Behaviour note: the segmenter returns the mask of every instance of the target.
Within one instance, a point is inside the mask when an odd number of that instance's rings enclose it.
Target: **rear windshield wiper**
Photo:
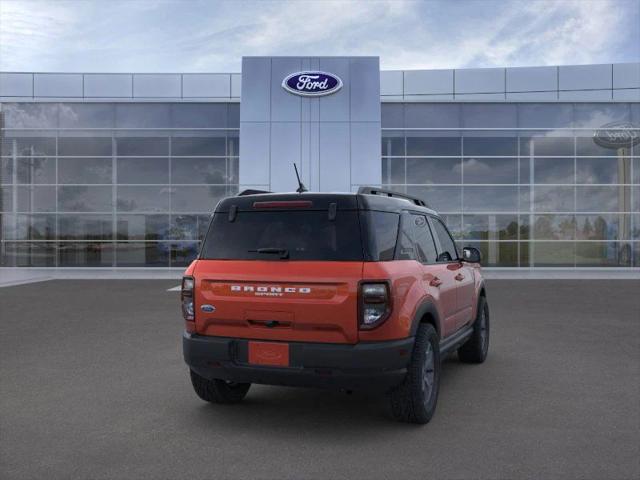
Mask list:
[[[260,248],[253,250],[247,251],[251,253],[268,254],[279,254],[281,259],[289,259],[289,252],[287,249],[274,247],[268,247],[266,248]]]

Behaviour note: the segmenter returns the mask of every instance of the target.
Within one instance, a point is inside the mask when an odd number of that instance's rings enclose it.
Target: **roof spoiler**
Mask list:
[[[383,196],[402,199],[410,201],[416,205],[424,207],[429,208],[425,201],[417,197],[389,190],[368,186],[363,186],[358,189],[358,194],[365,194]]]
[[[271,193],[273,192],[263,190],[251,189],[246,189],[236,195],[238,196],[242,196],[258,194],[266,194]]]

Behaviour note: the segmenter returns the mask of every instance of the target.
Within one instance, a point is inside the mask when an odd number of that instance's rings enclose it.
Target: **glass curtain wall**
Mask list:
[[[442,214],[460,246],[471,245],[481,249],[487,267],[640,267],[640,144],[633,145],[640,135],[640,104],[479,104],[383,104],[382,166],[384,187],[419,196]],[[595,135],[603,133],[603,126],[621,130],[608,130],[623,137],[605,146],[593,140]]]
[[[238,103],[118,103],[5,103],[1,105],[0,221],[2,266],[185,266],[196,253],[217,199],[238,192]],[[459,244],[479,246],[489,267],[640,267],[640,144],[600,145],[593,137],[607,125],[624,125],[628,136],[640,136],[640,103],[487,104],[384,103],[382,113],[382,180],[386,187],[418,195],[444,215]]]
[[[238,192],[238,146],[239,104],[68,103],[6,104],[2,106],[3,132],[1,138],[1,178],[2,266],[117,267],[183,267],[195,257],[211,214],[219,198]]]

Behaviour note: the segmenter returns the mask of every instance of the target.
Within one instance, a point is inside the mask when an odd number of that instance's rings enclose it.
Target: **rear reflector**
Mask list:
[[[294,201],[268,201],[254,202],[253,207],[258,209],[277,208],[307,208],[312,207],[313,203],[311,201],[298,200]]]

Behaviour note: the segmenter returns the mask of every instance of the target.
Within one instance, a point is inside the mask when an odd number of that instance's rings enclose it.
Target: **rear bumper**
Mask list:
[[[384,342],[369,342],[352,345],[313,343],[289,342],[289,367],[267,367],[248,364],[248,340],[222,337],[205,336],[183,332],[183,346],[184,358],[189,367],[201,376],[211,379],[215,378],[237,382],[276,385],[320,387],[337,389],[386,391],[400,384],[404,378],[413,347],[414,337]]]

